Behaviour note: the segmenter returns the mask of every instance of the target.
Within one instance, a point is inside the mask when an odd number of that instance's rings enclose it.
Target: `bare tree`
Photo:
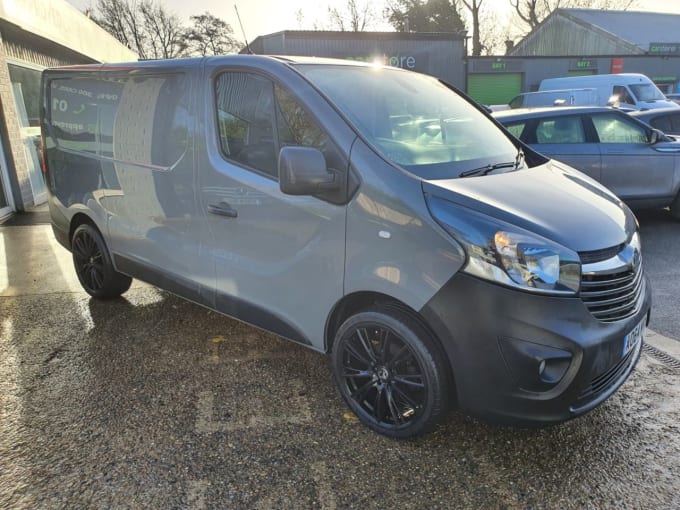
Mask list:
[[[244,46],[234,37],[233,28],[225,21],[206,12],[204,14],[191,16],[190,19],[193,23],[192,27],[186,31],[186,37],[189,42],[190,51],[193,54],[204,56],[211,55],[219,55],[237,52]]]
[[[481,40],[480,27],[480,11],[483,1],[484,0],[461,0],[464,5],[470,12],[472,20],[472,56],[480,56],[483,48]]]
[[[365,31],[375,20],[375,13],[369,0],[362,4],[357,0],[348,0],[342,10],[335,7],[328,7],[328,15],[331,28],[342,31],[351,31],[356,32]]]
[[[510,4],[514,9],[520,19],[528,25],[528,31],[532,30],[546,18],[551,13],[556,9],[561,8],[584,8],[610,10],[626,10],[636,4],[638,0],[509,0]]]
[[[168,11],[161,5],[152,0],[98,0],[96,7],[91,16],[93,20],[123,44],[137,53],[140,59],[174,58],[184,55],[187,47],[184,35],[184,28],[179,17]]]
[[[506,41],[511,40],[511,33],[510,20],[503,20],[496,11],[487,9],[481,11],[479,17],[479,23],[481,27],[484,27],[480,33],[481,55],[497,55],[506,53]]]
[[[131,3],[126,0],[99,0],[95,10],[91,12],[91,19],[112,35],[119,41],[131,50],[136,51],[140,58],[146,58],[144,51],[144,36],[142,32],[142,21],[135,4]]]
[[[144,23],[143,27],[146,34],[150,57],[156,59],[160,58],[167,59],[175,58],[185,56],[188,45],[185,36],[185,30],[179,18],[175,15],[167,11],[159,4],[154,3],[152,0],[145,0],[139,3],[139,8]]]

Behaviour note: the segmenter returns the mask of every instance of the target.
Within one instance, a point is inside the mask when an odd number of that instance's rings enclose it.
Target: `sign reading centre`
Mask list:
[[[416,56],[399,55],[389,56],[386,54],[381,55],[374,55],[363,57],[358,56],[346,57],[346,59],[370,63],[375,63],[388,66],[397,67],[404,69],[412,70],[416,69]]]

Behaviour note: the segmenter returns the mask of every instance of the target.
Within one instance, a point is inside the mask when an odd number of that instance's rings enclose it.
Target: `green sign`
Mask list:
[[[506,63],[504,62],[493,62],[491,66],[491,69],[494,70],[505,70],[506,68]]]
[[[654,54],[676,54],[680,53],[680,43],[650,43],[649,49],[649,53]]]

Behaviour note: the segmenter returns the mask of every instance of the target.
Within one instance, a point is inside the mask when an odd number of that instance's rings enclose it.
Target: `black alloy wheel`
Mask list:
[[[98,231],[89,224],[83,224],[76,229],[73,235],[71,244],[74,266],[79,280],[85,291],[93,297],[104,299],[118,297],[131,286],[131,278],[115,271],[103,239]]]
[[[396,310],[377,310],[360,313],[347,320],[339,330],[333,352],[336,381],[345,400],[363,423],[377,432],[391,437],[404,438],[419,435],[430,430],[445,413],[448,401],[448,387],[443,358],[437,346],[421,325],[408,315]]]

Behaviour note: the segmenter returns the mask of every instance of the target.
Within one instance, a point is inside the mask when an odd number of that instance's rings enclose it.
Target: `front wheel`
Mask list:
[[[105,243],[100,233],[92,225],[84,224],[78,227],[73,234],[71,246],[75,271],[82,286],[87,293],[96,298],[107,299],[117,297],[129,289],[132,281],[130,277],[117,272],[113,265]]]
[[[406,312],[382,308],[376,308],[352,316],[344,322],[337,332],[333,350],[333,365],[336,382],[344,399],[352,410],[365,425],[378,433],[395,438],[408,438],[426,433],[447,413],[449,398],[449,387],[445,362],[441,350],[428,332]]]

